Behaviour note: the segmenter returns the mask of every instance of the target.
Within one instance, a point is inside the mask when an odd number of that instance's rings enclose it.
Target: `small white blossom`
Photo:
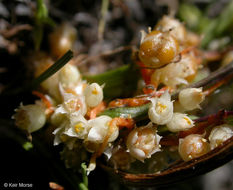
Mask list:
[[[210,134],[209,138],[211,149],[214,149],[215,148],[225,141],[233,136],[233,126],[231,126],[227,124],[222,124],[224,125],[217,126],[213,128]]]
[[[66,93],[62,87],[60,87],[61,89],[64,101],[62,104],[58,105],[53,114],[51,117],[51,122],[52,124],[57,126],[58,124],[62,122],[65,117],[69,117],[69,115],[74,114],[78,116],[79,114],[84,115],[86,114],[87,110],[86,104],[85,101],[85,97],[82,95],[75,95],[71,93]]]
[[[166,66],[155,70],[151,77],[151,81],[157,84],[159,84],[161,83],[167,86],[174,88],[176,88],[178,85],[183,84],[187,85],[193,78],[196,74],[197,70],[197,58],[190,54],[185,54],[179,62],[175,63],[171,63],[167,65]]]
[[[68,136],[72,137],[76,137],[80,139],[84,139],[87,136],[89,129],[87,120],[80,114],[81,115],[75,116],[77,115],[73,115],[70,117],[70,121],[69,126],[65,131],[64,134],[66,134]]]
[[[181,90],[181,92],[179,94],[179,101],[182,106],[187,110],[192,110],[198,108],[200,108],[199,104],[204,101],[205,97],[205,96],[202,91],[202,88],[186,88],[188,89]]]
[[[149,123],[147,126],[135,128],[136,129],[132,130],[128,136],[126,144],[128,149],[131,156],[143,162],[144,162],[144,159],[149,158],[156,152],[160,151],[160,147],[159,142],[161,138],[157,133],[156,129],[157,128],[152,126],[152,123]]]
[[[103,99],[103,90],[101,86],[100,87],[97,83],[93,83],[89,85],[88,85],[85,90],[84,92],[86,100],[87,105],[90,107],[94,107],[98,105]]]
[[[46,118],[45,109],[43,106],[35,104],[32,104],[24,106],[21,104],[19,108],[15,110],[17,112],[13,115],[13,119],[15,119],[16,126],[17,126],[21,129],[26,130],[30,133],[34,132],[38,130],[43,127],[46,122]]]
[[[173,113],[173,102],[171,101],[171,97],[167,90],[160,98],[153,98],[151,99],[152,105],[149,110],[148,114],[151,121],[156,124],[163,125],[167,123],[171,120]]]
[[[106,135],[107,135],[110,122],[112,119],[111,117],[103,115],[96,118],[88,121],[88,124],[90,128],[87,138],[84,140],[98,143],[102,143]],[[117,126],[111,126],[114,128],[112,133],[108,140],[108,142],[112,142],[113,141],[117,138],[119,134],[119,130]]]
[[[168,124],[167,122],[167,127],[169,131],[174,132],[184,131],[189,129],[190,128],[194,126],[193,122],[186,114],[180,113],[173,113],[173,115],[171,120]]]

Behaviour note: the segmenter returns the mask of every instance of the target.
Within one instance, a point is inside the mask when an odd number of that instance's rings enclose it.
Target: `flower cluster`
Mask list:
[[[105,154],[109,162],[113,164],[115,168],[128,169],[131,162],[137,160],[144,162],[158,152],[163,151],[163,145],[168,144],[176,150],[185,162],[203,155],[215,148],[225,141],[233,136],[233,130],[232,126],[225,124],[210,128],[210,133],[198,133],[196,124],[189,115],[190,111],[201,108],[200,105],[205,99],[207,93],[201,88],[185,88],[180,90],[180,85],[186,85],[195,78],[199,64],[199,60],[195,55],[196,52],[189,49],[190,46],[195,46],[200,42],[198,37],[185,29],[184,25],[175,19],[165,15],[154,28],[155,29],[147,34],[143,31],[143,35],[138,53],[137,61],[142,65],[154,69],[146,75],[142,71],[142,76],[147,78],[153,88],[153,92],[149,94],[145,92],[144,96],[119,100],[116,107],[134,107],[136,111],[146,104],[149,108],[146,112],[147,116],[142,122],[138,122],[133,115],[138,115],[128,110],[121,114],[117,113],[118,115],[101,113],[107,109],[111,111],[115,108],[110,102],[108,108],[104,96],[103,90],[104,86],[96,83],[89,83],[82,79],[81,73],[72,61],[67,64],[59,71],[42,83],[41,87],[44,93],[38,92],[33,93],[42,99],[30,105],[25,106],[21,104],[13,117],[17,126],[21,129],[31,133],[41,129],[46,123],[53,129],[54,141],[54,145],[64,144],[63,158],[69,163],[66,159],[75,159],[65,155],[66,151],[76,152],[85,150],[86,154],[85,159],[89,158],[89,163],[88,172],[94,170],[96,165],[96,160],[100,155]],[[73,39],[75,32],[69,25],[64,25],[57,31],[62,33],[62,39],[57,41],[56,46],[52,46],[52,52],[53,56],[58,57],[73,45],[66,40]],[[35,75],[36,77],[52,65],[52,58],[42,53],[35,61],[36,70]],[[178,99],[172,99],[172,91],[179,90]],[[172,141],[166,141],[166,133],[175,138],[176,142]],[[50,40],[54,39],[61,34],[56,32],[50,36]],[[166,85],[159,90],[157,90],[160,84]],[[165,134],[160,131],[161,128],[165,129]],[[64,29],[69,30],[66,32],[60,32]]]

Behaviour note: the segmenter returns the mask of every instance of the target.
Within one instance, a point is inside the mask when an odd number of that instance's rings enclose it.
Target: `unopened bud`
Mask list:
[[[189,129],[190,128],[194,126],[193,122],[186,114],[180,113],[173,113],[173,115],[171,120],[168,124],[167,122],[167,129],[168,127],[169,131],[174,132],[184,131]]]
[[[199,104],[204,101],[205,97],[205,96],[202,91],[202,88],[189,88],[182,90],[179,94],[179,101],[182,106],[187,110],[192,110],[198,108],[200,108]]]

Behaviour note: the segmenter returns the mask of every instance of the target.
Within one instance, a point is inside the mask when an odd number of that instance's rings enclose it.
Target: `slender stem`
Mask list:
[[[103,39],[103,35],[105,27],[106,21],[106,14],[108,9],[109,1],[110,0],[102,0],[101,11],[101,17],[98,28],[98,39],[101,40]]]

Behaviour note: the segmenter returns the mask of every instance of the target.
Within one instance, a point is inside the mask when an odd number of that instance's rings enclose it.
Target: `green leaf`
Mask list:
[[[225,7],[221,13],[217,18],[213,19],[207,24],[206,23],[204,28],[203,26],[202,33],[204,36],[203,41],[202,39],[201,47],[205,48],[208,46],[209,42],[213,40],[213,39],[224,35],[224,33],[232,27],[233,23],[233,0],[231,0]]]
[[[178,16],[181,20],[185,22],[185,26],[186,25],[191,29],[195,31],[198,31],[199,24],[202,19],[203,16],[201,10],[196,7],[195,5],[184,3],[182,3],[179,7]]]
[[[107,115],[113,118],[118,117],[129,117],[135,119],[137,121],[144,119],[148,117],[148,109],[150,108],[151,104],[152,103],[148,103],[141,106],[131,107],[123,107],[111,108],[107,109],[100,113],[100,115]]]
[[[127,97],[133,94],[137,86],[137,84],[139,77],[139,71],[137,67],[132,64],[128,64],[114,70],[108,71],[104,73],[96,75],[94,75],[84,76],[84,79],[91,83],[95,82],[99,84],[100,85],[105,85],[103,91],[104,89],[104,96],[106,99],[110,99],[118,97]]]

